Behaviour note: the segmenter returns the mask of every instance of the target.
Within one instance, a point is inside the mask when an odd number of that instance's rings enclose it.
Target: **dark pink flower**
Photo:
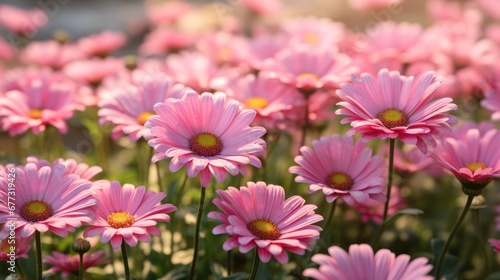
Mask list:
[[[103,32],[85,37],[79,39],[77,43],[78,47],[88,56],[94,56],[105,57],[110,54],[114,52],[124,46],[127,42],[127,38],[125,34],[121,32],[115,31],[103,31]]]
[[[50,255],[46,256],[42,261],[53,266],[47,271],[53,273],[61,272],[61,277],[65,278],[72,274],[78,273],[79,269],[80,258],[79,255],[75,255],[71,256],[58,252],[54,252]],[[90,267],[97,266],[109,263],[109,259],[105,255],[103,251],[96,251],[98,252],[88,253],[83,255],[83,269],[85,270]]]

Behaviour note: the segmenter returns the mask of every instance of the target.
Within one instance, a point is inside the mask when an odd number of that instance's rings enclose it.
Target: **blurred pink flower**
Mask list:
[[[113,31],[104,31],[97,34],[90,35],[86,37],[80,38],[77,43],[78,47],[88,56],[92,56],[105,57],[119,49],[124,46],[127,42],[127,36],[123,32]]]
[[[158,221],[170,222],[170,218],[167,214],[176,210],[177,208],[171,204],[160,204],[166,194],[162,192],[155,192],[147,190],[143,185],[136,188],[130,184],[124,184],[123,188],[118,181],[113,181],[103,185],[100,189],[96,190],[95,198],[99,201],[99,205],[96,211],[96,217],[91,226],[83,232],[84,238],[99,235],[101,243],[111,242],[113,249],[118,249],[124,240],[129,245],[133,247],[137,245],[139,241],[148,243],[152,240],[150,234],[160,236],[160,231],[156,226]]]
[[[336,111],[336,115],[346,115],[341,124],[350,123],[352,128],[348,131],[347,135],[351,136],[357,133],[361,134],[362,140],[366,142],[374,138],[397,138],[408,144],[414,144],[425,153],[428,145],[435,146],[435,137],[441,134],[442,130],[450,128],[450,123],[455,121],[455,117],[446,112],[457,109],[451,98],[444,98],[433,100],[433,94],[443,80],[435,76],[433,72],[427,72],[415,78],[412,76],[408,77],[400,75],[396,70],[390,72],[386,69],[381,69],[376,78],[364,72],[360,77],[353,78],[352,82],[342,84],[337,93],[343,101],[336,104],[342,107]]]
[[[29,237],[36,231],[43,232],[49,231],[64,238],[69,232],[73,232],[83,224],[88,224],[93,221],[95,208],[97,201],[93,196],[93,183],[67,171],[68,167],[63,164],[39,167],[34,163],[28,163],[24,166],[18,166],[15,171],[16,203],[17,207],[14,211],[16,217],[15,228],[19,230],[19,237]],[[0,223],[5,224],[0,234],[0,239],[5,239],[9,234],[10,229],[8,218],[12,217],[7,203],[8,185],[8,178],[1,176],[0,181],[1,188],[0,193]]]
[[[259,33],[249,39],[249,48],[250,52],[248,57],[245,58],[248,64],[255,69],[261,69],[264,62],[267,58],[272,58],[281,51],[285,49],[287,45],[287,39],[285,35],[281,33],[275,34],[266,33]]]
[[[110,76],[115,75],[121,71],[125,71],[125,65],[123,60],[112,57],[110,57],[103,59],[97,58],[93,58],[86,60],[81,60],[72,62],[67,64],[63,69],[63,73],[70,78],[75,80],[75,81],[88,83],[90,85],[94,86],[98,86],[106,77]]]
[[[462,184],[462,190],[467,191],[472,191],[474,195],[480,194],[482,189],[494,178],[500,177],[500,149],[497,147],[500,142],[500,131],[495,128],[487,130],[481,130],[477,127],[470,127],[467,131],[463,131],[458,133],[448,134],[443,140],[439,141],[437,146],[430,154],[433,159],[444,168],[452,173]]]
[[[38,29],[46,25],[48,21],[47,15],[40,9],[24,10],[10,5],[2,4],[0,6],[0,24],[10,31],[17,34],[25,36],[34,36]]]
[[[300,148],[302,155],[296,156],[294,160],[300,166],[293,166],[289,168],[289,172],[298,175],[294,180],[297,182],[310,184],[307,192],[310,193],[320,190],[326,195],[326,200],[330,203],[340,197],[350,206],[370,200],[385,202],[386,198],[383,193],[385,189],[384,185],[384,159],[380,156],[372,156],[372,150],[359,141],[355,143],[352,137],[342,137],[337,134],[335,134],[330,137],[323,137],[312,142],[313,149],[306,146]]]
[[[500,66],[498,65],[491,68],[489,72],[488,76],[483,79],[484,97],[480,102],[481,106],[488,110],[491,114],[491,118],[494,122],[500,120]]]
[[[343,23],[333,21],[327,18],[318,18],[310,16],[311,17],[297,18],[291,19],[283,22],[281,28],[286,36],[288,37],[288,46],[301,46],[307,49],[319,49],[323,51],[327,49],[333,51],[337,51],[339,43],[344,39],[346,31]]]
[[[360,214],[361,222],[366,223],[371,220],[378,224],[382,224],[385,205],[384,203],[372,200],[369,200],[362,203],[356,203],[353,208]],[[398,187],[393,185],[391,189],[391,198],[389,202],[388,210],[387,214],[389,218],[390,217],[400,210],[405,207],[405,203],[399,192]]]
[[[227,85],[219,89],[217,89],[227,93],[228,96],[240,102],[243,107],[255,110],[257,114],[253,122],[254,124],[261,125],[267,128],[276,128],[283,125],[288,116],[287,112],[304,100],[299,92],[284,85],[279,80],[265,77],[261,75],[257,76],[249,74],[246,76],[231,80]]]
[[[269,184],[262,182],[248,182],[247,187],[243,186],[238,189],[230,186],[227,190],[215,190],[220,198],[214,198],[213,202],[222,212],[213,211],[209,213],[208,217],[223,222],[212,230],[212,234],[230,234],[229,239],[224,242],[223,249],[228,251],[237,247],[241,253],[246,253],[255,248],[262,262],[267,263],[272,256],[281,263],[285,265],[288,261],[287,251],[303,255],[306,249],[310,250],[313,241],[319,238],[320,227],[313,224],[324,219],[319,215],[314,213],[316,205],[309,204],[305,205],[305,200],[299,196],[293,196],[285,200],[285,191],[281,186]]]
[[[84,106],[77,102],[77,94],[75,84],[60,76],[54,75],[49,71],[32,71],[28,70],[19,72],[13,76],[25,73],[30,74],[26,76],[16,76],[20,79],[9,85],[4,85],[8,90],[0,101],[0,122],[4,131],[8,131],[11,136],[21,134],[31,129],[35,135],[44,131],[47,125],[51,125],[55,127],[62,133],[66,133],[68,128],[65,121],[73,116],[75,110],[84,110]]]
[[[226,32],[207,32],[196,41],[196,48],[207,56],[212,58],[217,65],[224,65],[237,66],[244,62],[250,54],[249,43],[245,37],[236,35]]]
[[[65,279],[71,274],[78,273],[79,269],[79,255],[75,255],[71,256],[58,252],[54,252],[50,255],[46,256],[42,261],[53,266],[47,271],[53,273],[61,272],[61,277]],[[96,251],[98,252],[88,253],[83,255],[83,269],[85,270],[90,267],[97,266],[109,263],[108,257],[104,255],[104,251]]]
[[[73,174],[78,176],[83,179],[87,180],[91,180],[95,176],[103,171],[102,167],[96,166],[91,167],[85,163],[79,163],[73,159],[67,159],[57,158],[51,164],[48,160],[39,159],[33,156],[31,156],[26,159],[26,163],[34,163],[37,167],[39,169],[44,166],[48,166],[49,167],[54,168],[58,165],[62,164],[66,166],[64,175],[68,175]]]
[[[147,7],[147,16],[151,23],[154,25],[170,24],[174,23],[187,13],[193,9],[192,5],[184,1],[172,0],[174,1],[169,1],[158,4],[154,4]]]
[[[405,0],[348,0],[349,4],[355,9],[360,10],[381,9],[392,7],[395,7],[404,1]]]
[[[282,9],[282,4],[280,0],[239,0],[241,1],[237,1],[238,5],[241,5],[252,12],[256,14],[260,14],[264,15],[273,14],[279,13]]]
[[[347,253],[343,248],[337,246],[333,246],[328,249],[329,255],[321,254],[317,254],[312,257],[312,260],[320,265],[319,268],[309,268],[303,271],[303,275],[318,280],[327,280],[336,279],[341,280],[358,279],[373,280],[377,279],[396,280],[403,279],[430,280],[435,278],[427,275],[432,269],[432,265],[428,264],[428,259],[423,257],[417,258],[410,262],[410,256],[406,254],[402,254],[396,257],[394,253],[387,249],[380,249],[375,255],[372,248],[369,244],[351,244]]]
[[[3,39],[3,38],[0,37],[0,60],[7,60],[13,58],[17,50]]]
[[[9,238],[4,238],[6,239],[1,240],[0,247],[0,260],[5,261],[10,261],[12,256],[16,259],[23,258],[28,259],[28,254],[31,248],[32,236],[26,237],[21,237],[18,231],[13,239]],[[10,230],[10,224],[8,220],[6,227]],[[11,249],[14,248],[14,250]]]
[[[321,89],[337,89],[340,83],[348,80],[350,75],[357,72],[357,68],[353,66],[349,57],[343,54],[335,53],[329,50],[314,50],[303,48],[292,48],[281,52],[273,59],[266,60],[262,68],[262,74],[272,78],[277,78],[284,83],[290,85],[305,94],[311,94]]]
[[[427,155],[422,152],[421,150],[414,146],[409,146],[407,145],[400,149],[396,147],[394,151],[394,168],[398,171],[406,175],[414,174],[420,172],[425,172],[433,176],[438,177],[442,175],[444,171],[442,167],[434,162],[434,160]],[[387,153],[389,150],[389,146],[385,146],[387,149]]]
[[[239,173],[246,174],[246,165],[250,164],[256,167],[261,168],[261,161],[256,157],[261,155],[266,144],[261,138],[267,131],[262,127],[249,127],[256,114],[254,110],[242,109],[237,101],[233,100],[227,101],[224,93],[218,92],[214,94],[205,92],[200,95],[193,91],[187,91],[181,99],[171,99],[163,103],[159,103],[154,106],[154,110],[158,114],[149,118],[145,126],[151,129],[152,136],[148,143],[158,152],[153,156],[152,161],[156,162],[166,158],[172,158],[169,166],[170,172],[175,172],[185,165],[188,177],[194,177],[199,174],[202,187],[210,185],[211,173],[218,182],[223,182],[226,178],[228,172],[235,177]]]
[[[484,30],[485,36],[486,38],[494,42],[498,45],[500,45],[500,24],[498,23],[494,24],[490,24],[485,27],[485,32]]]
[[[495,0],[475,0],[476,3],[479,4],[479,5],[483,11],[492,17],[497,20],[500,19],[500,8],[497,1]]]
[[[175,84],[171,77],[162,72],[152,72],[140,69],[135,69],[131,75],[131,81],[115,87],[100,95],[98,116],[100,117],[99,124],[112,124],[116,125],[113,129],[111,134],[113,139],[117,139],[123,135],[128,134],[131,141],[135,142],[142,137],[146,137],[150,135],[150,130],[144,126],[149,116],[156,114],[153,108],[155,104],[164,102],[170,98],[181,98],[184,93],[184,86],[180,84]]]
[[[21,51],[20,58],[24,63],[40,66],[50,67],[57,70],[63,68],[67,64],[73,61],[85,58],[85,55],[76,44],[62,44],[54,40],[50,40],[48,41],[36,41],[29,44]]]
[[[500,253],[500,239],[495,239],[492,238],[488,239],[489,244],[492,246],[495,253]]]
[[[185,32],[176,30],[172,28],[167,27],[155,28],[151,33],[147,34],[144,40],[139,48],[139,53],[146,55],[162,55],[166,54],[170,52],[177,52],[188,47],[192,46],[196,41],[198,36]]]

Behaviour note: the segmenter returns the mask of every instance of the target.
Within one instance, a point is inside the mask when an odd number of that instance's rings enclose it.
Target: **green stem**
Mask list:
[[[482,233],[480,219],[480,214],[479,209],[473,209],[472,213],[473,215],[476,232],[479,242],[479,246],[481,250],[481,252],[484,258],[483,269],[484,276],[488,273],[490,266],[490,259],[487,251],[484,245],[484,244],[488,244],[487,239],[486,241]]]
[[[465,206],[460,216],[457,221],[456,221],[448,238],[440,254],[437,264],[435,274],[435,279],[439,279],[442,266],[444,259],[452,240],[454,236],[457,232],[467,213],[472,203],[474,197],[473,195],[469,195]]]
[[[199,206],[197,219],[195,232],[194,241],[194,252],[190,270],[189,277],[188,279],[190,280],[194,279],[194,277],[198,255],[199,238],[201,222],[203,214],[204,203],[206,191],[206,187],[201,187],[201,196]]]
[[[112,243],[108,242],[108,246],[110,254],[110,262],[112,267],[113,273],[116,277],[117,275],[117,273],[115,265],[115,258],[114,249],[111,244]]]
[[[121,246],[121,247],[123,263],[124,265],[124,269],[126,280],[131,280],[130,270],[129,267],[127,253],[126,243],[123,240]]]
[[[160,162],[159,161],[155,163],[156,170],[157,174],[158,185],[158,189],[161,191],[165,191],[163,192],[167,193],[168,189],[162,190],[163,187],[162,182],[161,170],[159,164],[160,166]]]
[[[36,264],[37,276],[37,280],[41,280],[43,279],[42,274],[42,265],[41,246],[41,242],[40,233],[37,229],[35,232],[35,236],[36,256]]]
[[[174,244],[175,224],[176,226],[175,220],[171,220],[169,224],[171,233],[170,236],[170,253],[169,258],[168,260],[170,265],[172,265],[172,258],[174,251]],[[180,201],[185,187],[188,180],[188,177],[186,173],[182,184],[173,202],[174,205],[180,205]],[[160,239],[161,243],[163,242],[163,239]],[[163,249],[163,243],[162,246]]]
[[[251,274],[249,279],[251,280],[255,280],[257,273],[260,261],[258,254],[257,248],[256,247],[255,251],[253,263],[252,268]]]
[[[83,265],[83,253],[80,253],[79,256],[79,274],[78,278],[79,280],[83,280],[83,272],[84,274]]]
[[[388,212],[389,205],[391,194],[392,183],[393,179],[394,161],[395,137],[393,140],[391,137],[390,142],[389,157],[388,178],[386,192],[386,201],[384,207],[383,218],[381,227],[373,244],[374,247],[376,247],[387,225],[386,223]]]
[[[230,276],[231,275],[232,259],[232,255],[231,250],[228,250],[227,253],[227,276]]]
[[[324,238],[328,238],[330,232],[331,224],[335,211],[338,198],[331,203],[331,205],[330,210],[327,219],[325,220],[324,227],[323,225],[324,233],[323,231]],[[328,240],[324,240],[325,242]]]
[[[305,145],[305,143],[307,131],[309,124],[309,95],[305,95],[305,110],[304,123],[302,127],[302,133],[300,142],[299,149],[303,146]],[[300,153],[300,151],[297,152]]]

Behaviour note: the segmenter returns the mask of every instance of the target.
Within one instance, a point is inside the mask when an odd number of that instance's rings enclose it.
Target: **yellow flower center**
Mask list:
[[[402,111],[398,109],[387,109],[378,114],[378,117],[383,124],[388,128],[392,128],[406,125],[408,120]]]
[[[307,33],[304,37],[305,42],[306,42],[310,44],[316,44],[318,42],[318,38],[317,34],[313,33]]]
[[[149,117],[155,114],[152,112],[146,111],[148,112],[144,112],[140,114],[137,118],[137,120],[140,125],[144,125]]]
[[[311,73],[307,73],[308,72],[304,73],[301,73],[298,77],[298,79],[308,80],[312,80],[316,81],[320,79],[319,78],[317,74]]]
[[[465,166],[467,168],[473,173],[478,169],[480,168],[484,170],[484,169],[488,167],[483,163],[479,162],[472,162],[474,163],[470,163]]]
[[[52,210],[51,206],[44,202],[39,200],[34,200],[27,203],[20,208],[20,216],[26,220],[27,221],[32,222],[36,222],[43,221],[47,219],[52,216]]]
[[[268,106],[268,100],[262,97],[252,97],[248,99],[247,99],[245,103],[248,107],[253,108],[257,108],[262,109]]]
[[[127,212],[114,212],[107,216],[107,221],[110,226],[117,229],[120,228],[124,228],[132,226],[134,224],[135,220],[131,214]]]
[[[217,55],[217,57],[218,61],[224,63],[230,61],[233,55],[233,51],[228,47],[224,47],[220,49],[219,48]]]
[[[28,115],[30,117],[28,118],[35,119],[41,119],[42,117],[42,112],[44,112],[40,109],[31,109]]]
[[[329,176],[327,181],[332,188],[345,191],[350,189],[353,185],[354,181],[351,178],[351,177],[344,173],[340,172],[334,172]]]
[[[277,226],[272,222],[268,220],[260,219],[258,219],[251,222],[247,225],[247,229],[255,236],[263,240],[278,240],[281,235],[281,234]]]
[[[214,156],[220,154],[223,146],[219,138],[210,133],[200,133],[192,138],[189,143],[189,148],[196,154],[200,156],[209,157]]]

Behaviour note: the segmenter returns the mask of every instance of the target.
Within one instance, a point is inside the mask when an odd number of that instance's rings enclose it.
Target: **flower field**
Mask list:
[[[274,0],[186,1],[148,1],[133,4],[142,8],[114,28],[103,28],[87,34],[71,33],[74,23],[48,31],[48,27],[69,11],[91,22],[73,1],[54,0],[21,7],[0,3],[0,279],[116,279],[175,280],[302,279],[341,280],[500,279],[500,196],[497,191],[500,166],[500,7],[495,0],[356,0],[299,2]],[[130,8],[125,1],[116,5],[116,13]]]

